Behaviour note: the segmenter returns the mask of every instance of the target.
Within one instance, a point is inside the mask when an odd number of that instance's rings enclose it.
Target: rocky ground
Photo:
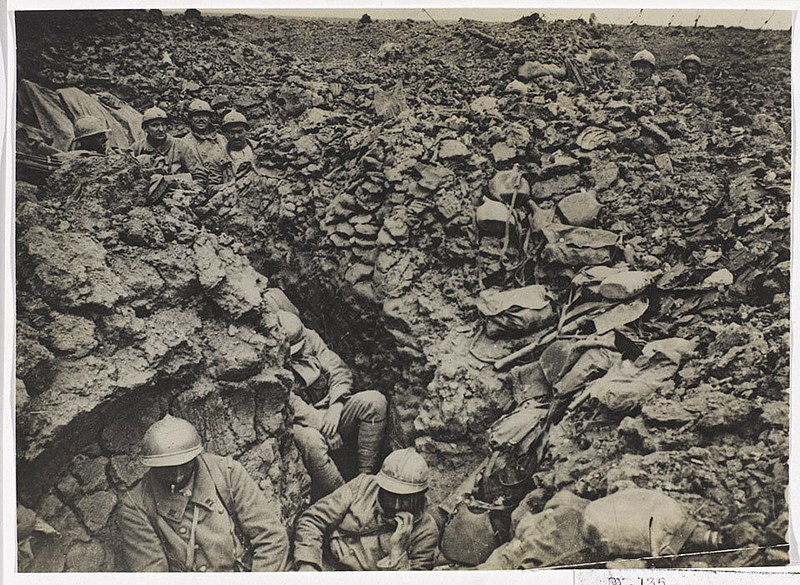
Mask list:
[[[47,86],[111,92],[140,110],[156,103],[175,116],[174,132],[185,132],[184,112],[192,98],[224,99],[248,116],[266,174],[224,191],[198,210],[178,193],[153,207],[141,204],[147,177],[125,156],[67,166],[40,188],[18,184],[17,202],[19,498],[63,533],[40,541],[30,570],[98,570],[114,568],[113,510],[120,494],[140,477],[134,438],[168,407],[198,423],[214,450],[240,457],[278,498],[285,518],[296,515],[306,485],[287,427],[285,346],[275,328],[269,287],[279,286],[354,371],[358,389],[381,389],[391,400],[390,448],[414,443],[435,469],[431,499],[438,503],[489,451],[485,431],[521,400],[524,364],[497,371],[490,363],[527,344],[533,337],[490,341],[480,333],[476,299],[485,284],[545,285],[559,312],[570,299],[570,282],[581,269],[543,254],[542,224],[571,220],[567,195],[592,192],[599,206],[588,224],[619,236],[610,261],[661,274],[646,294],[647,311],[621,331],[637,346],[673,336],[695,341],[695,349],[646,402],[622,414],[591,398],[565,413],[549,431],[548,447],[523,506],[535,512],[560,488],[593,500],[630,483],[665,491],[722,534],[729,545],[774,544],[785,532],[788,471],[790,111],[789,32],[610,26],[528,19],[514,23],[371,22],[165,16],[153,11],[59,15],[17,14],[19,76]],[[502,239],[477,235],[473,209],[497,184],[497,173],[520,171],[535,203],[528,239],[504,248]],[[630,56],[644,46],[656,53],[667,90],[628,87]],[[737,565],[787,562],[780,551],[719,555],[692,562]],[[689,88],[668,71],[687,51],[701,55],[705,75]],[[522,361],[537,363],[541,350]]]

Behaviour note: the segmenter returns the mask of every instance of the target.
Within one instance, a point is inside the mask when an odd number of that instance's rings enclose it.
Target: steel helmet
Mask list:
[[[700,59],[697,55],[693,54],[692,54],[685,56],[681,61],[681,65],[688,62],[693,62],[702,67],[702,63]]]
[[[188,113],[190,116],[194,114],[203,112],[211,114],[215,113],[208,102],[200,99],[194,99],[189,105],[188,109]]]
[[[303,347],[305,343],[304,331],[304,326],[301,320],[294,314],[280,309],[277,314],[278,320],[281,327],[284,331],[290,346],[291,355],[297,354]]]
[[[144,111],[141,124],[143,129],[150,121],[161,120],[166,121],[168,117],[165,111],[160,108],[156,107],[152,107]]]
[[[108,129],[105,123],[99,119],[93,116],[84,116],[77,119],[74,124],[74,141],[91,136],[99,134],[108,134]]]
[[[203,451],[200,437],[196,429],[190,422],[167,414],[164,418],[151,425],[146,432],[142,440],[142,464],[151,467],[164,467],[182,465],[192,460]]]
[[[376,477],[379,487],[389,492],[400,495],[413,494],[425,491],[428,487],[428,465],[420,454],[413,448],[405,448],[391,453],[386,457],[380,470]]]
[[[222,126],[223,128],[227,126],[237,124],[241,124],[248,128],[249,128],[249,124],[245,116],[237,111],[234,110],[227,113],[224,117],[222,121]]]
[[[638,62],[645,62],[651,64],[655,69],[656,65],[656,61],[655,57],[652,53],[647,50],[642,50],[635,54],[631,61],[631,65]]]

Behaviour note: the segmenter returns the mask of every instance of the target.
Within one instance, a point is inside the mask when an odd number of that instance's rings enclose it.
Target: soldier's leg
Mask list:
[[[387,402],[384,395],[376,391],[364,391],[352,395],[344,405],[340,422],[340,431],[343,435],[357,429],[358,461],[359,473],[372,473],[376,471],[379,463],[379,454],[384,435],[386,417],[387,413]]]
[[[311,498],[315,501],[329,494],[344,484],[341,474],[329,455],[328,446],[324,438],[316,429],[298,425],[292,425],[296,444],[311,479]]]

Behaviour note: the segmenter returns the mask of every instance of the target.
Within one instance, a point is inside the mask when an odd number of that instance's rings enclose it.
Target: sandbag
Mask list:
[[[545,421],[549,408],[533,400],[522,404],[512,412],[499,418],[490,428],[488,432],[490,447],[494,449],[506,449],[519,445],[524,453],[536,437],[532,437],[534,429]]]
[[[547,290],[542,285],[533,285],[523,288],[506,291],[500,291],[496,289],[489,289],[482,291],[476,304],[478,310],[485,320],[487,337],[496,338],[506,336],[517,336],[540,329],[555,319],[556,315],[549,298]]]
[[[498,546],[505,540],[505,536],[493,520],[492,514],[497,511],[504,512],[500,507],[488,505],[473,499],[464,499],[458,503],[453,514],[449,517],[443,529],[439,547],[442,555],[450,561],[470,566],[475,566],[483,563]]]
[[[609,275],[601,283],[598,288],[599,293],[605,298],[611,300],[622,300],[631,298],[641,293],[661,275],[661,271],[625,271]]]
[[[607,559],[616,557],[629,558],[648,556],[658,557],[678,554],[698,523],[688,516],[680,503],[663,493],[653,490],[634,488],[620,491],[590,503],[583,512],[581,532],[585,541],[593,547],[598,554]]]
[[[66,111],[73,121],[84,116],[92,116],[104,122],[109,129],[108,140],[109,146],[125,149],[131,145],[132,137],[129,133],[128,129],[124,128],[116,118],[110,114],[109,110],[101,104],[99,100],[77,88],[64,88],[57,90]]]
[[[582,515],[589,502],[564,489],[548,501],[541,512],[535,514],[528,512],[522,517],[515,528],[512,540],[498,547],[478,569],[485,570],[520,569],[576,564],[589,561],[588,548],[581,535]]]
[[[63,109],[59,95],[55,92],[40,86],[28,80],[20,80],[18,86],[18,107],[30,110],[35,118],[39,128],[52,138],[52,146],[62,151],[68,150],[73,138],[73,126],[72,122]]]
[[[605,264],[611,261],[613,253],[618,241],[618,236],[611,231],[570,226],[554,223],[543,228],[542,232],[548,242],[544,249],[544,253],[550,260],[572,266],[594,265]]]

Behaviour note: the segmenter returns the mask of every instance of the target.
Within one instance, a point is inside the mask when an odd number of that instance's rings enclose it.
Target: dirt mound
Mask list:
[[[789,36],[786,32],[598,26],[578,22],[486,23],[334,22],[248,18],[163,18],[137,13],[18,19],[22,77],[107,89],[139,106],[161,103],[178,118],[191,98],[223,95],[250,117],[264,174],[224,190],[201,210],[185,208],[178,197],[154,208],[136,207],[142,185],[134,165],[108,160],[115,170],[70,169],[103,179],[89,197],[72,196],[75,180],[60,174],[38,202],[19,206],[19,262],[19,369],[37,412],[50,408],[40,387],[53,364],[80,362],[65,381],[75,391],[97,384],[90,399],[100,415],[107,396],[126,397],[141,387],[175,388],[173,405],[205,395],[206,383],[187,391],[178,381],[206,376],[250,389],[259,410],[257,361],[268,355],[276,403],[283,393],[274,324],[262,323],[264,274],[300,307],[303,316],[354,369],[357,389],[379,389],[391,398],[391,446],[416,444],[435,468],[433,501],[444,497],[487,452],[486,430],[521,401],[520,370],[495,371],[490,365],[533,339],[488,340],[481,332],[475,302],[484,286],[544,284],[559,311],[570,302],[570,283],[584,265],[546,257],[541,225],[570,221],[569,196],[591,192],[599,206],[591,225],[619,238],[612,258],[634,269],[661,272],[659,287],[648,292],[647,309],[625,332],[636,346],[671,337],[693,339],[697,347],[645,406],[620,417],[592,399],[571,410],[550,430],[549,447],[524,505],[535,511],[563,487],[592,500],[629,483],[667,491],[734,544],[769,544],[784,520],[788,446],[788,300],[790,165]],[[533,201],[519,217],[527,237],[479,236],[474,211],[492,192],[498,172],[521,172]],[[242,456],[270,436],[288,473],[275,483],[288,517],[297,504],[299,473],[280,424],[260,423],[220,439],[227,452]],[[23,464],[47,451],[36,436],[58,437],[71,416],[54,419],[49,411],[29,419],[20,416]],[[629,87],[628,58],[645,45],[657,55],[664,82],[660,87]],[[668,71],[687,51],[701,54],[707,69],[691,87]],[[710,558],[712,564],[785,562],[778,552],[766,556]],[[138,358],[143,365],[120,386],[116,357],[135,365]],[[77,43],[72,19],[92,23],[88,40]],[[207,408],[200,428],[222,433]],[[63,281],[57,268],[65,263],[80,268]],[[761,67],[731,57],[731,50],[752,57]],[[188,367],[202,355],[206,375]],[[175,319],[177,330],[157,325]],[[230,364],[228,343],[238,348]]]

